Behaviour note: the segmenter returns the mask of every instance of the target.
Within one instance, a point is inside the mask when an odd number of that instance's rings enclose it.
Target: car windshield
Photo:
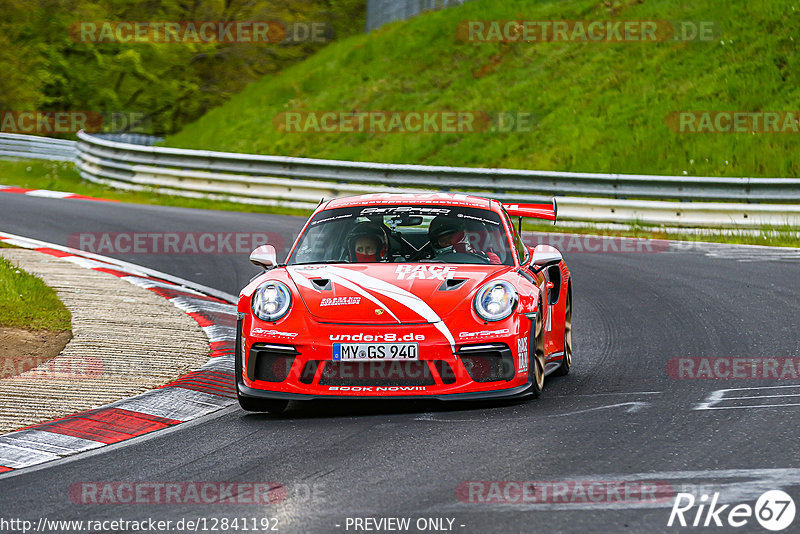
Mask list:
[[[495,212],[482,209],[463,207],[428,205],[420,206],[407,205],[382,206],[357,206],[321,211],[313,217],[288,260],[289,265],[317,263],[425,262],[442,263],[514,265],[513,253],[500,218]]]

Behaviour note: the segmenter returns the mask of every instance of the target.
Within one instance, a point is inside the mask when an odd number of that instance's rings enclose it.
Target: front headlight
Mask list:
[[[285,315],[291,306],[292,297],[289,288],[283,283],[276,281],[268,281],[257,288],[252,297],[252,308],[255,315],[260,319],[264,321],[276,321]]]
[[[474,307],[477,314],[483,319],[487,321],[498,321],[506,318],[512,313],[516,306],[518,301],[518,296],[516,290],[509,282],[503,281],[496,281],[485,284],[477,293],[474,300]]]

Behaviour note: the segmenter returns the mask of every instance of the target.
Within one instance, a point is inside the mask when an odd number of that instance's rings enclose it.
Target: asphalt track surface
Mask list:
[[[598,503],[552,499],[545,504],[463,502],[456,490],[467,481],[663,481],[677,491],[690,490],[699,495],[720,492],[720,502],[753,504],[763,490],[783,488],[800,505],[800,387],[762,388],[799,385],[800,379],[691,380],[669,378],[667,360],[678,357],[800,357],[798,261],[769,254],[759,261],[750,253],[729,252],[722,257],[697,246],[688,250],[653,253],[565,253],[574,278],[574,369],[568,377],[548,379],[541,399],[508,403],[444,404],[427,402],[295,403],[280,417],[247,414],[236,407],[167,430],[0,478],[0,518],[67,520],[242,518],[277,518],[279,532],[357,532],[347,518],[412,518],[453,518],[452,532],[664,532],[691,530],[729,531],[732,527],[698,529],[667,527],[672,502],[646,506],[609,497]],[[304,221],[290,217],[0,195],[0,230],[62,244],[75,232],[187,232],[270,231],[284,234],[288,243]],[[287,498],[277,505],[75,504],[68,494],[74,483],[97,482],[278,482],[287,488]],[[234,293],[258,272],[243,255],[109,255]],[[696,410],[715,390],[756,387],[717,395],[764,398],[721,402]],[[736,532],[765,532],[753,518]],[[696,507],[685,517],[693,521]],[[799,517],[787,532],[800,525]]]

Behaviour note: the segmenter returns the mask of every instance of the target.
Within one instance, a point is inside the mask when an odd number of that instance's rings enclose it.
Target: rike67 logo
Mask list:
[[[718,504],[720,492],[714,493],[710,500],[708,495],[704,494],[697,501],[692,493],[678,493],[673,504],[667,526],[698,527],[729,527],[738,528],[748,524],[755,517],[760,526],[771,531],[782,531],[789,527],[794,520],[796,511],[795,504],[791,496],[781,490],[772,490],[764,493],[758,498],[754,507],[744,503],[735,505],[729,504]],[[696,505],[696,511],[692,510]]]

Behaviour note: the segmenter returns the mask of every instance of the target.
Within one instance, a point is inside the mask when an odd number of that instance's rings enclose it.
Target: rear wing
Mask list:
[[[557,217],[557,202],[554,196],[551,204],[502,204],[509,215],[513,217],[527,217],[550,220],[555,224]]]

